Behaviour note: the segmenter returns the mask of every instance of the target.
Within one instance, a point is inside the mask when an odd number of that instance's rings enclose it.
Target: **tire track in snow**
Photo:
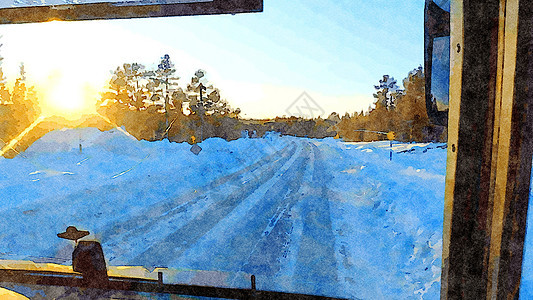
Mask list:
[[[286,147],[272,154],[267,156],[252,164],[236,172],[219,178],[192,193],[183,196],[165,200],[160,203],[145,210],[136,216],[112,224],[100,233],[103,241],[111,241],[124,234],[129,235],[136,234],[135,232],[140,228],[148,229],[158,222],[163,221],[173,215],[182,211],[187,205],[191,205],[203,199],[206,193],[211,192],[223,185],[229,182],[238,180],[243,175],[257,170],[268,164],[273,163],[277,158],[282,157],[294,150],[294,144],[292,148]]]
[[[227,194],[239,194],[249,187],[242,182],[257,182],[258,178],[254,171],[257,171],[262,177],[265,172],[270,173],[266,176],[270,177],[271,169],[275,169],[277,165],[283,165],[295,152],[297,148],[294,147],[280,154],[281,156],[271,161],[265,161],[256,169],[252,171],[241,175],[233,181],[228,181],[227,185],[220,185],[218,189],[208,191],[203,195],[199,195],[191,201],[187,201],[183,204],[166,212],[162,216],[157,216],[146,224],[129,232],[122,236],[105,244],[112,250],[114,263],[121,264],[127,264],[142,251],[151,247],[155,247],[170,233],[178,230],[182,227],[195,220],[220,202],[227,198]],[[134,262],[138,265],[144,261]],[[131,251],[132,248],[137,251]]]
[[[273,177],[262,185],[237,206],[234,210],[223,219],[192,246],[188,249],[177,259],[170,264],[176,266],[195,269],[202,269],[219,270],[220,268],[213,265],[220,263],[223,265],[227,264],[229,260],[222,255],[217,255],[215,252],[219,249],[229,248],[228,241],[233,240],[235,236],[243,233],[242,224],[242,219],[253,218],[257,218],[262,216],[250,216],[250,211],[254,209],[263,199],[266,193],[269,193],[274,186],[279,183],[279,178],[289,169],[300,156],[298,152],[280,168],[276,172]],[[287,212],[287,208],[278,207],[274,217],[264,216],[263,220],[270,220],[262,232],[262,236],[267,236],[275,226]],[[246,263],[246,257],[237,257],[242,261],[239,264],[240,267]],[[207,248],[212,252],[208,255],[204,253]],[[260,239],[259,235],[256,239]]]
[[[207,234],[197,244],[182,252],[182,258],[176,261],[180,267],[209,270],[225,271],[234,273],[234,280],[238,282],[244,273],[257,275],[258,288],[334,296],[338,289],[336,259],[334,251],[335,238],[333,234],[329,209],[327,182],[329,176],[321,162],[315,162],[315,157],[320,160],[319,148],[305,142],[303,151],[290,166],[265,193],[262,200],[249,204],[254,206],[225,219],[218,224],[219,229]]]
[[[244,200],[266,182],[271,179],[280,167],[289,160],[290,156],[294,155],[295,151],[291,151],[290,155],[281,159],[276,160],[275,163],[262,173],[260,177],[251,180],[239,189],[231,193],[226,198],[219,201],[210,206],[202,213],[169,235],[157,244],[152,245],[145,251],[132,260],[131,263],[138,264],[142,264],[146,266],[167,266],[169,262],[174,260],[190,247],[194,245],[197,241],[214,227],[219,222],[229,214]]]
[[[234,272],[252,273],[257,276],[259,283],[266,282],[258,277],[264,275],[271,278],[276,274],[281,267],[279,259],[283,254],[291,230],[292,224],[286,220],[288,213],[293,205],[297,202],[299,190],[305,169],[308,163],[310,148],[303,149],[286,170],[282,170],[279,175],[269,181],[267,190],[259,191],[252,196],[257,199],[248,201],[256,201],[246,211],[234,215],[231,220],[224,220],[222,225],[232,227],[217,231],[219,237],[211,236],[202,241],[203,245],[208,245],[211,247],[204,250],[210,253],[206,256],[200,256],[192,263],[191,267]],[[194,249],[198,249],[197,245]]]
[[[290,188],[289,194],[283,199],[277,198],[277,207],[283,209],[278,209],[275,214],[271,217],[268,226],[250,254],[247,262],[242,268],[243,271],[258,276],[258,280],[276,281],[276,278],[286,267],[289,246],[298,246],[293,243],[299,243],[300,233],[298,225],[294,233],[296,219],[301,216],[292,214],[299,211],[295,207],[299,203],[306,192],[303,188],[302,183],[309,178],[314,158],[308,143],[304,143],[305,153],[302,157],[296,173],[285,185]]]
[[[296,269],[297,257],[299,252],[299,248],[303,230],[302,209],[302,199],[313,192],[310,188],[308,184],[303,184],[300,190],[299,201],[294,205],[286,216],[286,220],[290,221],[291,225],[288,243],[285,245],[282,256],[280,257],[281,269],[271,280],[275,282],[274,286],[275,290],[291,292],[296,292],[295,284],[293,279]],[[314,166],[315,156],[313,151],[310,151],[310,161],[304,174],[303,183],[311,182],[314,170]]]
[[[320,151],[316,145],[311,145],[313,149],[315,160],[312,180],[309,185],[314,192],[302,200],[302,219],[303,225],[296,265],[295,272],[293,279],[296,290],[317,295],[334,296],[338,295],[338,289],[337,260],[335,254],[335,237],[332,227],[329,199],[329,193],[331,193],[327,186],[332,178],[325,166]]]

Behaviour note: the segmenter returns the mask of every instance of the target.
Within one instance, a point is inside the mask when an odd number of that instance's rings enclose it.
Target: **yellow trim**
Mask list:
[[[459,123],[462,79],[463,52],[463,41],[464,37],[463,24],[463,1],[459,0],[451,0],[450,30],[451,34],[450,41],[450,84],[449,97],[448,136],[447,158],[446,169],[446,179],[444,213],[443,246],[442,254],[443,264],[446,268],[446,262],[449,256],[449,250],[451,231],[451,225],[453,209],[455,178],[457,159]],[[458,51],[458,44],[461,51]]]
[[[23,295],[4,288],[1,288],[0,286],[0,299],[7,300],[23,300],[30,299]]]
[[[489,200],[489,213],[492,214],[488,216],[489,228],[494,231],[492,224],[495,211],[496,202],[495,198],[496,182],[498,174],[498,157],[500,142],[500,132],[503,95],[505,67],[506,51],[506,10],[507,0],[501,0],[500,5],[498,39],[498,47],[497,70],[495,98],[494,115],[492,151],[491,166]],[[487,299],[493,299],[497,294],[497,280],[498,276],[499,260],[494,260],[494,256],[489,248],[489,255],[487,285]],[[491,243],[495,241],[491,237]]]
[[[514,87],[516,64],[518,25],[519,0],[508,0],[506,3],[505,20],[505,27],[503,72],[500,114],[499,117],[499,127],[498,146],[494,194],[494,202],[492,220],[492,226],[489,265],[489,280],[490,294],[488,294],[487,299],[494,299],[498,288],[497,283],[502,237],[504,216],[508,203],[506,203],[508,185],[513,183],[508,182],[509,153],[511,137],[512,123],[512,113],[514,98]]]

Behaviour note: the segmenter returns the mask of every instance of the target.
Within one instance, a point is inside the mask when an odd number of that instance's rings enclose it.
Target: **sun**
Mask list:
[[[95,87],[75,74],[70,74],[64,71],[57,70],[50,73],[44,84],[36,85],[41,95],[39,95],[41,111],[44,116],[58,116],[73,120],[77,119],[83,115],[96,114],[96,105],[99,95],[96,87]]]
[[[109,47],[109,39],[99,34],[107,28],[104,23],[79,22],[66,22],[54,21],[24,26],[18,26],[9,31],[5,43],[1,50],[1,56],[8,58],[2,68],[8,78],[17,78],[20,64],[23,63],[26,77],[26,86],[33,86],[38,98],[41,111],[45,116],[58,116],[73,120],[77,120],[82,115],[95,113],[96,104],[100,97],[100,92],[105,89],[110,76],[110,72],[116,64],[113,57],[105,54]]]

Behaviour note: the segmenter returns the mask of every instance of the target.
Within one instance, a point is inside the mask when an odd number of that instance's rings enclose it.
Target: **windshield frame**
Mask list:
[[[210,15],[219,14],[232,14],[256,12],[263,12],[263,0],[213,0],[208,2],[180,3],[149,5],[137,5],[135,1],[116,4],[112,2],[108,2],[84,4],[72,4],[45,6],[38,6],[3,8],[0,9],[0,24],[16,24],[55,21],[105,20],[110,19],[122,19],[145,18],[176,16]]]

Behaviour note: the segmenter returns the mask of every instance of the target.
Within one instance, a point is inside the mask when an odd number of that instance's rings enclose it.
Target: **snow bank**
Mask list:
[[[64,249],[66,244],[55,235],[74,223],[95,233],[98,229],[166,199],[186,194],[223,176],[232,173],[285,146],[284,142],[272,134],[263,139],[242,139],[230,142],[217,138],[209,139],[199,144],[204,150],[197,156],[189,151],[191,146],[187,143],[151,142],[133,140],[117,129],[104,132],[94,128],[84,128],[53,131],[47,134],[14,159],[0,158],[0,211],[4,217],[0,225],[1,238],[0,259],[16,259],[51,260],[57,263],[70,260],[70,249]],[[79,148],[80,140],[82,147],[81,154]]]
[[[342,262],[339,271],[348,296],[364,299],[438,299],[440,290],[440,276],[442,244],[442,231],[446,151],[442,144],[392,144],[393,158],[389,160],[391,148],[389,142],[359,143],[342,143],[331,139],[318,143],[322,150],[331,155],[329,167],[336,174],[331,186],[338,196],[332,210],[335,230],[339,233],[337,249]]]

